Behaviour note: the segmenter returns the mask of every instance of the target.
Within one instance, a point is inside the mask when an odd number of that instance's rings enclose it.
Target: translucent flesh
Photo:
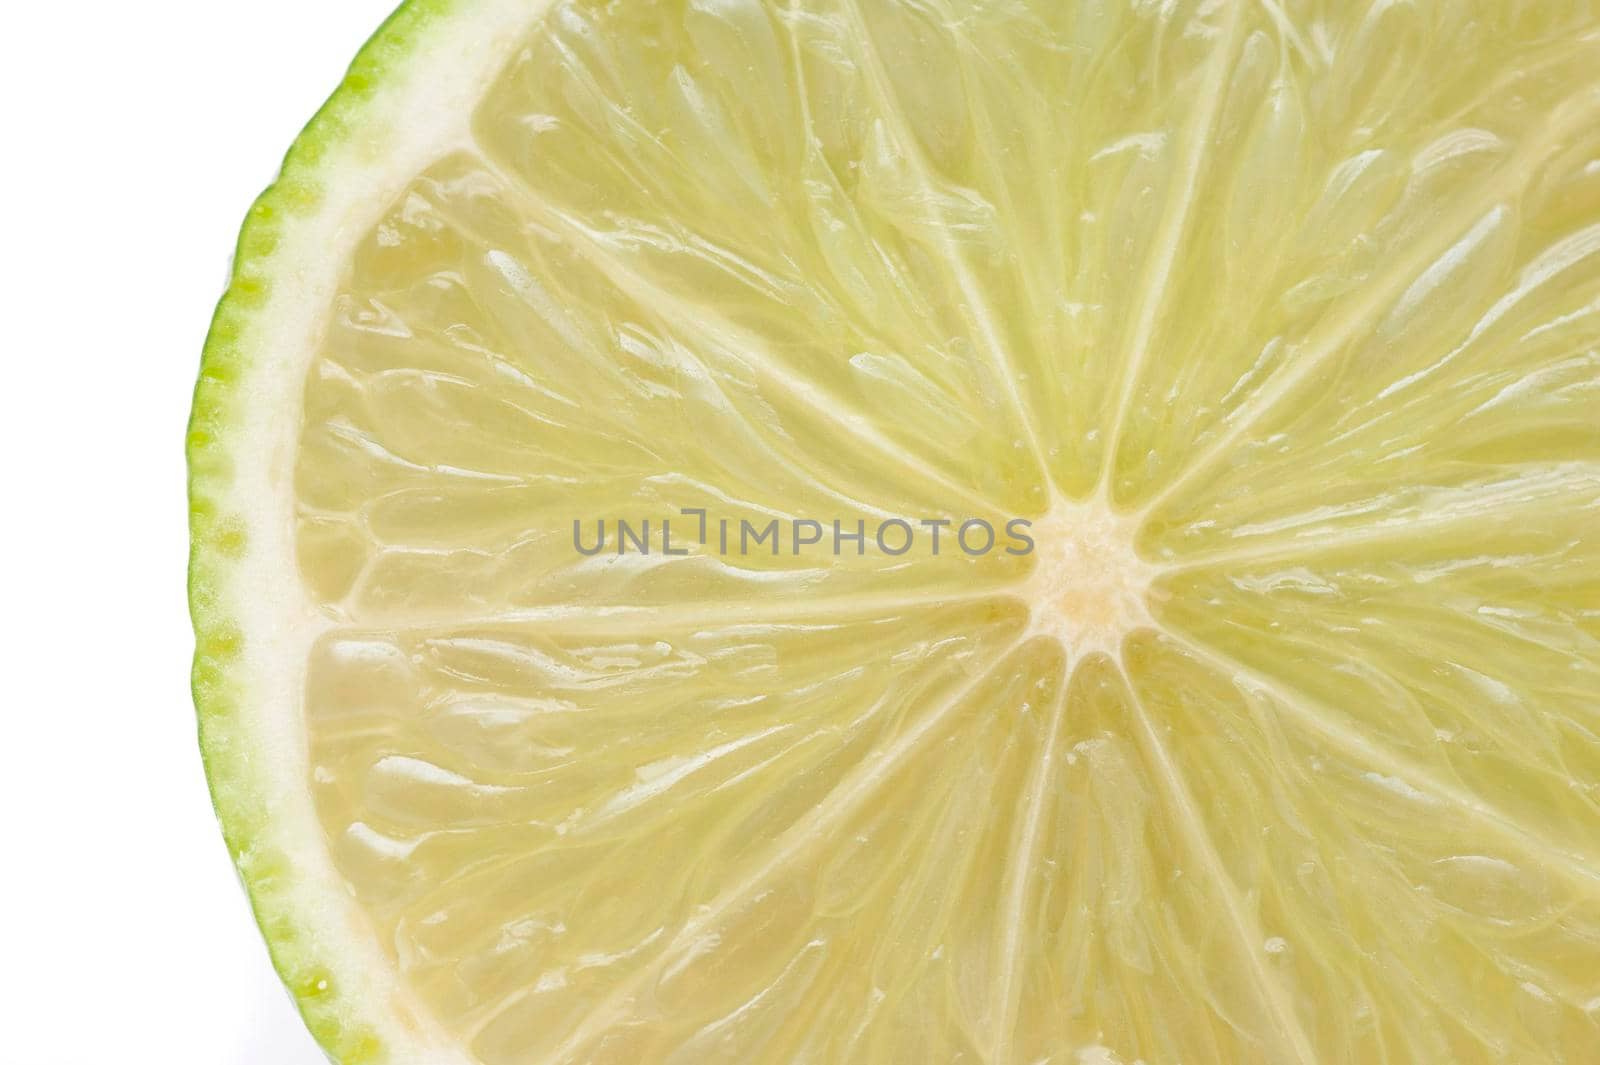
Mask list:
[[[558,2],[476,109],[470,141],[418,175],[354,258],[308,381],[295,484],[301,575],[330,622],[306,669],[313,788],[329,848],[410,991],[483,1064],[660,1062],[1329,1065],[1600,1061],[1600,16],[1588,2],[700,0],[606,4]],[[697,506],[727,520],[1030,517],[1043,532],[1034,556],[806,551],[580,556],[572,521],[660,519]]]

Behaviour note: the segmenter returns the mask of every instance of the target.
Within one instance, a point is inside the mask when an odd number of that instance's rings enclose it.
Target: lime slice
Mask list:
[[[1600,40],[1591,3],[989,0],[412,0],[378,33],[253,211],[206,352],[191,430],[196,700],[215,801],[278,967],[328,1052],[342,1063],[1057,1063],[1079,1065],[1588,1062],[1600,1055]]]

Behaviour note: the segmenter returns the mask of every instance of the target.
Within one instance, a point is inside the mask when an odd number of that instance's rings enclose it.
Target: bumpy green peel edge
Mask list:
[[[321,201],[323,172],[331,148],[345,141],[361,126],[372,101],[435,24],[460,6],[460,0],[408,0],[389,17],[360,50],[340,85],[291,145],[277,179],[253,202],[239,235],[230,280],[214,314],[204,347],[186,440],[191,547],[188,571],[189,602],[196,643],[191,676],[202,760],[226,844],[244,884],[276,970],[292,994],[309,1030],[326,1053],[341,1065],[376,1065],[388,1057],[387,1048],[335,981],[330,967],[299,928],[287,889],[288,857],[266,841],[267,794],[254,765],[248,739],[239,719],[247,700],[237,677],[244,638],[225,592],[227,573],[238,564],[247,543],[244,518],[228,509],[234,473],[229,436],[241,399],[239,383],[251,359],[244,336],[265,305],[272,285],[272,260],[289,222],[315,214]]]

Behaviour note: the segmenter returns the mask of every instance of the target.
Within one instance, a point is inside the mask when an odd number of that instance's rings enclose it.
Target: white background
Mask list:
[[[209,314],[221,290],[238,223],[299,129],[336,85],[346,63],[387,14],[393,0],[93,0],[89,2],[8,4],[0,42],[0,438],[7,464],[0,500],[0,545],[4,551],[4,708],[0,776],[0,1061],[33,1065],[325,1065],[273,975],[215,825],[198,756],[187,674],[192,645],[186,609],[185,420]]]

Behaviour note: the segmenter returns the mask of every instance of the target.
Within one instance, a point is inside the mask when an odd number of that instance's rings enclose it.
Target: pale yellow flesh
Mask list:
[[[420,174],[354,258],[308,384],[296,479],[301,575],[333,624],[306,668],[313,790],[329,848],[409,993],[483,1065],[616,1062],[1340,1065],[1600,1061],[1600,23],[1587,3],[1167,2],[558,3],[479,105],[470,141]],[[686,506],[739,518],[1029,517],[1040,545],[1034,556],[764,554],[582,558],[571,548],[572,519],[670,517]]]

